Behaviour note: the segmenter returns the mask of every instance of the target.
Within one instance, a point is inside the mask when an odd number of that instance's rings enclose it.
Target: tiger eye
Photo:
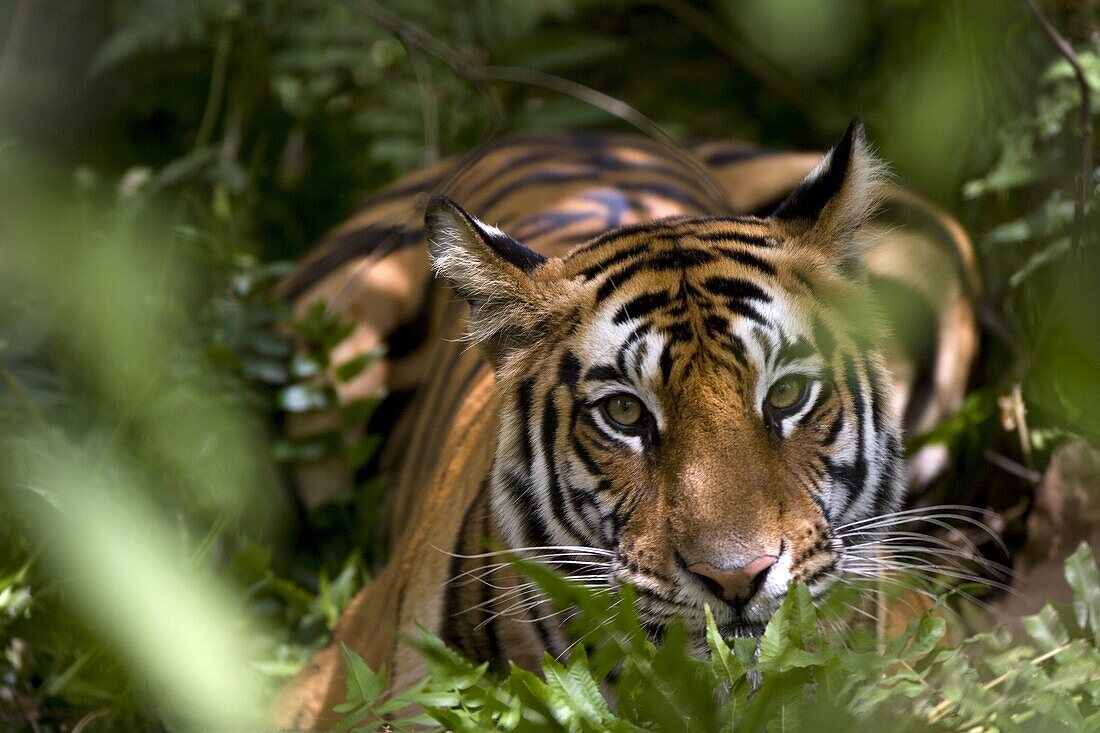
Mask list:
[[[790,408],[800,401],[806,389],[807,383],[805,378],[797,375],[791,375],[781,379],[770,388],[767,397],[768,404],[775,409],[781,410]]]
[[[624,394],[619,394],[608,397],[604,404],[604,408],[607,415],[614,422],[626,427],[637,425],[641,420],[644,413],[641,402],[635,397]]]

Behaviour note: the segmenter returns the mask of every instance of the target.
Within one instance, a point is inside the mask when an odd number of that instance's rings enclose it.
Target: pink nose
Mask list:
[[[719,568],[706,563],[696,563],[688,567],[689,571],[699,577],[714,594],[735,605],[742,605],[754,595],[763,583],[768,571],[778,558],[772,555],[764,555],[758,557],[741,567],[727,568]]]

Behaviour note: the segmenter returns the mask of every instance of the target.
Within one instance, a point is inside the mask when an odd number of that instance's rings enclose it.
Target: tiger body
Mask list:
[[[899,507],[904,493],[901,427],[930,427],[958,407],[975,347],[973,262],[966,237],[951,221],[910,195],[883,183],[856,125],[827,157],[762,151],[728,143],[702,143],[691,151],[707,177],[657,143],[633,137],[559,133],[518,136],[398,182],[321,245],[284,286],[300,311],[319,300],[357,320],[357,328],[332,354],[336,365],[390,341],[390,352],[353,380],[333,385],[344,401],[385,389],[416,394],[393,430],[383,466],[395,476],[386,527],[394,545],[387,565],[347,608],[330,643],[283,692],[273,714],[278,724],[310,728],[327,726],[344,689],[339,640],[375,666],[386,663],[395,689],[415,682],[427,672],[418,652],[401,640],[419,624],[476,659],[536,668],[543,653],[561,654],[570,642],[540,600],[486,547],[533,548],[529,553],[587,582],[632,585],[655,636],[674,618],[701,634],[705,604],[728,635],[757,634],[795,581],[820,594],[846,566],[845,529]],[[910,299],[920,323],[884,323],[874,299],[884,291]],[[305,503],[320,500],[327,467],[304,467]],[[303,432],[325,425],[328,416],[316,414],[295,427]],[[463,205],[433,198],[424,224],[426,199],[440,191]]]

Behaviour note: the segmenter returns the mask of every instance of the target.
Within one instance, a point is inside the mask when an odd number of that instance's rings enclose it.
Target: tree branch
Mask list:
[[[1075,249],[1080,251],[1085,229],[1085,211],[1090,195],[1090,182],[1093,176],[1093,128],[1092,123],[1093,113],[1091,90],[1083,68],[1071,44],[1062,36],[1041,11],[1034,0],[1024,0],[1052,44],[1071,66],[1081,93],[1081,142],[1078,198],[1075,216]]]

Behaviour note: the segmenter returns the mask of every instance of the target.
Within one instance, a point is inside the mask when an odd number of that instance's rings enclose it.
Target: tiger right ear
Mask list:
[[[455,292],[469,302],[471,309],[468,338],[480,345],[494,363],[507,350],[527,344],[529,335],[539,333],[550,311],[551,290],[538,276],[538,271],[552,261],[493,226],[481,222],[445,196],[435,196],[428,203],[425,220],[430,259],[435,272],[448,280]]]
[[[845,268],[858,264],[863,254],[854,235],[877,208],[885,192],[885,166],[870,152],[861,119],[854,118],[842,137],[770,217],[791,232],[793,246],[818,252],[828,261],[838,263]]]

